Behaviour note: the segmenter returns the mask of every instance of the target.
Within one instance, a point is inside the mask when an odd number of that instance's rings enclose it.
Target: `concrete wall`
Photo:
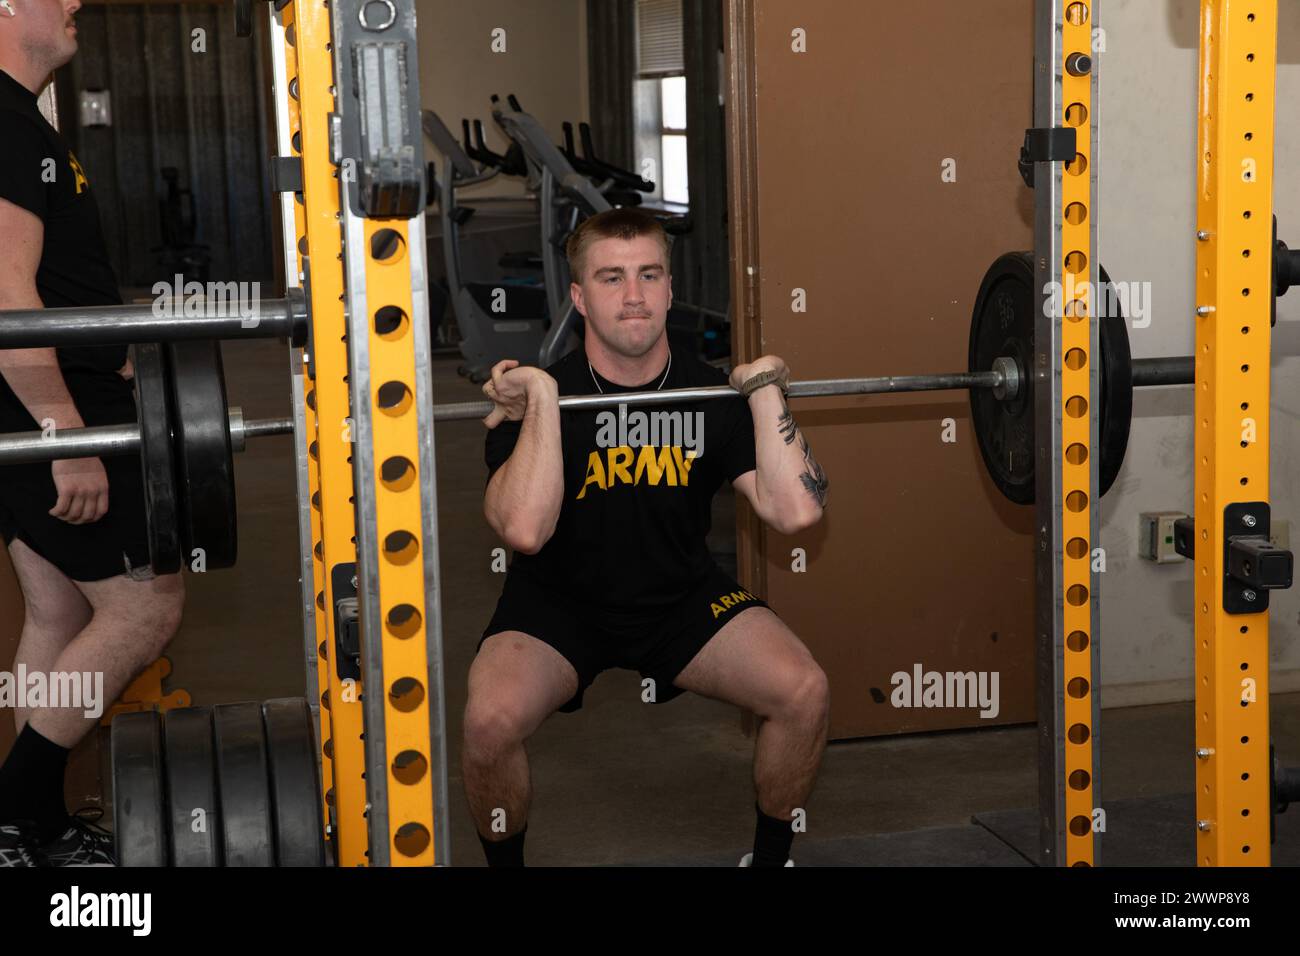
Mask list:
[[[562,121],[588,121],[586,0],[475,0],[474,4],[447,0],[417,0],[422,106],[435,111],[459,138],[461,117],[482,119],[489,148],[504,154],[509,142],[491,120],[490,95],[516,93],[524,109],[538,118],[557,143],[562,141]],[[465,192],[464,196],[517,195],[522,191],[522,180],[502,178]],[[494,30],[504,30],[505,52],[493,52]],[[428,159],[437,160],[435,152],[429,148]]]
[[[1133,357],[1190,355],[1194,344],[1194,193],[1198,52],[1197,0],[1102,0],[1098,7],[1107,47],[1101,55],[1100,257],[1113,279],[1151,283],[1153,303],[1149,328],[1129,328]],[[1107,572],[1102,581],[1103,701],[1107,706],[1189,699],[1193,696],[1192,568],[1189,562],[1157,566],[1136,556],[1139,512],[1175,509],[1192,512],[1192,389],[1179,387],[1141,390],[1135,395],[1133,428],[1125,464],[1116,485],[1102,502],[1102,543],[1107,553]],[[1300,348],[1300,293],[1281,298],[1273,343],[1271,497],[1274,518],[1300,519],[1300,375]],[[1281,236],[1293,247],[1300,245],[1300,128],[1292,105],[1300,98],[1300,6],[1284,2],[1280,14],[1275,201]],[[1300,689],[1300,588],[1272,595],[1271,634],[1273,691]]]

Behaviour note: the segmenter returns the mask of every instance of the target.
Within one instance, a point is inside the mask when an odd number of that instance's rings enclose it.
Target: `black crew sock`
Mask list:
[[[25,820],[34,823],[43,842],[57,836],[67,824],[68,816],[64,800],[64,776],[69,750],[45,738],[33,729],[29,723],[22,730],[0,769],[0,824]]]
[[[784,867],[788,859],[794,836],[792,822],[767,816],[756,802],[757,821],[751,867]]]
[[[484,850],[488,867],[521,867],[525,866],[523,851],[527,824],[521,831],[503,840],[491,841],[485,838],[480,833],[479,838]]]

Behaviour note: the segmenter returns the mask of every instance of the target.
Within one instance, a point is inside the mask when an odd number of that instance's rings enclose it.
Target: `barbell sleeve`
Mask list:
[[[11,433],[0,437],[0,466],[45,462],[86,457],[110,457],[138,453],[140,448],[140,429],[137,422],[116,425],[61,429],[48,436],[41,432]],[[231,407],[228,412],[234,450],[243,450],[242,438],[263,437],[293,433],[293,420],[287,418],[244,420],[239,407]]]
[[[305,297],[301,289],[291,288],[284,299],[259,300],[249,315],[243,315],[236,307],[233,314],[199,315],[185,316],[183,302],[172,309],[153,303],[82,307],[0,311],[0,349],[116,345],[150,342],[170,342],[187,340],[288,338],[296,347],[306,344],[308,315]]]
[[[1132,374],[1132,383],[1134,387],[1143,387],[1169,385],[1183,385],[1194,384],[1194,357],[1179,357],[1135,359],[1131,362]]]
[[[292,433],[294,426],[293,420],[289,418],[251,420],[244,423],[244,433],[246,437],[264,437]]]

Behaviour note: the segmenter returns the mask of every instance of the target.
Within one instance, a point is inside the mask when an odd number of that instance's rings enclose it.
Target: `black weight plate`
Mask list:
[[[163,733],[168,820],[170,829],[171,865],[186,867],[221,867],[220,812],[217,794],[216,773],[211,710],[205,706],[168,710],[163,717]]]
[[[275,866],[275,859],[268,774],[267,752],[260,704],[254,703],[221,704],[212,709],[219,798],[221,810],[221,829],[224,859],[227,866]]]
[[[306,700],[301,697],[265,701],[262,706],[267,745],[277,865],[319,867],[326,864],[323,817],[312,715]]]
[[[1007,253],[996,260],[983,278],[973,313],[968,354],[970,371],[988,371],[997,357],[1014,357],[1021,375],[1018,396],[1005,402],[995,398],[990,388],[970,389],[972,421],[982,456],[991,480],[1011,502],[1030,505],[1035,499],[1034,454],[1035,450],[1033,382],[1031,374],[1037,304],[1032,253]],[[1104,313],[1099,327],[1100,361],[1099,479],[1101,496],[1112,487],[1125,457],[1132,412],[1132,369],[1126,321],[1105,269],[1099,267]]]
[[[167,345],[173,415],[174,452],[177,468],[181,542],[186,563],[194,561],[196,549],[201,550],[207,570],[233,567],[237,556],[236,500],[233,462],[220,345],[213,341],[184,341]]]
[[[158,575],[178,572],[181,564],[181,547],[178,521],[177,480],[172,441],[172,423],[165,357],[159,344],[149,343],[132,346],[132,361],[141,435],[141,455],[151,566]]]
[[[968,352],[968,370],[988,371],[997,357],[1012,356],[1021,370],[1018,395],[1006,402],[995,398],[990,388],[971,388],[969,392],[974,429],[987,472],[998,489],[1013,502],[1026,505],[1034,501],[1034,389],[1031,375],[1036,310],[1033,292],[1033,261],[1029,253],[1008,253],[999,257],[988,270],[979,289],[973,313]]]
[[[1126,319],[1105,268],[1099,266],[1099,277],[1104,293],[1102,297],[1103,311],[1099,328],[1102,362],[1100,369],[1102,402],[1099,426],[1100,461],[1099,468],[1100,494],[1104,496],[1116,480],[1125,456],[1130,430],[1133,397],[1132,366]]]
[[[165,821],[163,755],[158,714],[154,710],[120,714],[113,720],[110,735],[110,747],[113,783],[114,825],[117,858],[120,866],[162,867],[168,864],[167,827]]]

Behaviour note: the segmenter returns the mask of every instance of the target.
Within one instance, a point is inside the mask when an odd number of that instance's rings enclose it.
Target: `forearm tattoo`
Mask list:
[[[820,508],[825,506],[828,490],[828,480],[823,470],[814,457],[809,443],[795,422],[787,404],[783,398],[783,410],[778,420],[779,429],[784,442],[788,445],[798,441],[804,457],[804,470],[800,475],[800,479],[805,489],[817,502]]]

